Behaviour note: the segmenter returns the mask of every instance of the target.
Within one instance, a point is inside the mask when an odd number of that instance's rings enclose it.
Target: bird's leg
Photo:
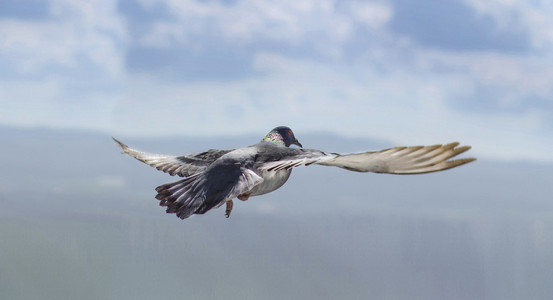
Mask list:
[[[242,195],[238,195],[237,198],[240,200],[245,201],[249,199],[250,195],[251,194],[240,194]]]
[[[233,202],[232,200],[228,200],[227,202],[226,200],[226,209],[225,214],[226,218],[229,218],[233,207]]]

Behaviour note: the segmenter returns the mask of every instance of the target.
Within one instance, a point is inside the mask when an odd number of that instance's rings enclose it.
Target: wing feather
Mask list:
[[[213,149],[200,153],[183,156],[179,156],[155,154],[141,152],[131,148],[118,140],[113,138],[121,148],[123,152],[138,160],[166,173],[168,173],[173,176],[177,175],[182,177],[186,177],[197,173],[203,170],[220,157],[231,150],[213,150]]]
[[[317,150],[309,149],[299,149],[285,148],[286,152],[283,156],[279,156],[274,160],[263,162],[263,164],[258,168],[263,171],[278,171],[295,167],[303,165],[310,165],[315,163],[319,163],[320,161],[336,157],[338,154],[333,153],[329,153]]]
[[[335,158],[318,162],[318,164],[330,166],[335,166],[358,172],[368,172],[398,174],[415,174],[432,172],[444,170],[458,166],[475,160],[475,158],[466,158],[451,160],[450,159],[470,149],[470,146],[466,146],[456,147],[460,144],[456,142],[444,145],[401,147],[396,147],[376,152],[369,152],[344,155],[340,155]]]
[[[450,160],[452,158],[469,150],[470,146],[459,146],[458,142],[442,145],[420,146],[408,146],[395,147],[375,152],[356,153],[343,155],[316,150],[308,149],[295,149],[286,156],[276,161],[265,162],[259,169],[270,171],[277,171],[303,165],[320,164],[318,165],[335,166],[353,171],[362,172],[387,173],[394,174],[415,174],[432,172],[444,170],[468,163],[475,160],[475,158],[465,158]]]

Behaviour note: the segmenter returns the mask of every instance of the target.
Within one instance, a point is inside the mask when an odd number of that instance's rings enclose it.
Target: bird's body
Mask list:
[[[167,206],[167,213],[174,213],[183,220],[193,214],[201,214],[227,203],[226,217],[230,215],[233,199],[247,200],[251,196],[266,194],[280,188],[289,178],[293,167],[314,164],[335,166],[354,171],[399,174],[417,174],[445,170],[474,160],[474,158],[468,158],[453,160],[448,159],[468,150],[469,146],[457,147],[458,143],[443,145],[407,147],[397,147],[375,152],[369,152],[343,155],[310,149],[289,148],[291,144],[301,145],[288,127],[280,126],[269,132],[261,142],[247,147],[230,150],[209,150],[201,153],[181,156],[150,154],[137,151],[114,139],[120,145],[124,152],[139,160],[171,175],[178,175],[186,178],[175,182],[162,185],[156,188],[157,196],[161,206]]]

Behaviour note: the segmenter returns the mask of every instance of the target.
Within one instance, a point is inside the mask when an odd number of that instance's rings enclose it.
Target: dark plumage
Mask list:
[[[258,143],[247,147],[230,150],[210,150],[200,153],[181,156],[150,154],[134,150],[114,138],[125,153],[161,171],[187,178],[158,186],[156,198],[160,201],[160,205],[167,207],[167,213],[174,213],[182,220],[194,214],[201,214],[227,203],[226,216],[229,217],[232,209],[232,199],[237,198],[245,201],[251,196],[261,195],[275,190],[282,186],[289,178],[292,168],[298,166],[316,164],[340,167],[351,171],[399,174],[418,174],[446,170],[475,160],[474,158],[450,159],[470,149],[470,145],[458,147],[459,143],[429,146],[396,147],[379,151],[343,155],[310,149],[289,148],[294,144],[302,147],[290,128],[282,126],[273,129]]]

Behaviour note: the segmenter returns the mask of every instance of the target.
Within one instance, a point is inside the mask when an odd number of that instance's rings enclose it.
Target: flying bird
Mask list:
[[[355,153],[345,155],[304,148],[289,127],[279,126],[270,131],[260,142],[250,146],[231,150],[219,150],[211,149],[203,152],[181,156],[153,154],[138,151],[113,138],[125,153],[161,171],[186,178],[174,182],[161,185],[156,188],[157,194],[155,198],[160,201],[160,205],[166,207],[166,213],[174,213],[183,220],[194,214],[203,214],[210,210],[226,204],[225,214],[227,218],[231,215],[234,197],[245,202],[249,197],[266,194],[280,188],[289,178],[293,167],[315,164],[340,167],[352,171],[397,174],[416,174],[440,171],[459,166],[475,160],[475,158],[450,159],[470,149],[470,146],[461,146],[456,142],[443,145],[396,147],[374,152]],[[301,148],[291,148],[290,145],[296,145]]]

